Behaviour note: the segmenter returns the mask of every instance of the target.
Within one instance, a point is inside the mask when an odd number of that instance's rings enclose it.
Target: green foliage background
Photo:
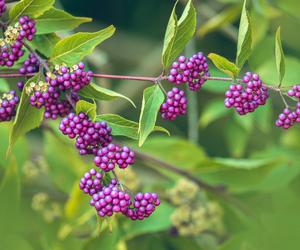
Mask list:
[[[275,127],[274,120],[284,106],[279,98],[273,99],[254,113],[241,117],[223,107],[223,99],[228,83],[209,81],[196,96],[190,96],[192,101],[188,116],[179,119],[175,122],[165,122],[158,118],[157,125],[167,128],[172,136],[160,133],[152,134],[141,149],[136,142],[120,136],[118,140],[161,160],[174,165],[213,185],[224,185],[246,210],[246,214],[232,200],[207,192],[209,198],[220,202],[224,211],[225,236],[212,238],[209,234],[185,237],[172,234],[170,215],[175,208],[165,200],[153,216],[145,222],[134,222],[118,219],[100,222],[88,204],[88,199],[78,191],[78,181],[83,173],[93,166],[92,161],[86,161],[76,153],[71,142],[60,135],[41,130],[35,130],[19,140],[13,150],[15,157],[7,158],[8,137],[10,124],[1,124],[0,129],[0,249],[9,250],[22,249],[117,249],[121,250],[180,249],[261,250],[298,249],[300,224],[298,213],[300,206],[299,194],[300,182],[300,127],[284,131]],[[95,22],[82,24],[77,31],[94,32],[113,23],[117,30],[116,34],[87,57],[91,69],[100,73],[155,76],[160,75],[162,43],[165,30],[174,1],[168,0],[137,1],[131,0],[98,1],[94,0],[76,1],[62,0],[55,4],[76,16],[92,17]],[[274,38],[277,27],[281,25],[281,36],[286,58],[286,74],[282,82],[283,86],[299,83],[300,49],[297,33],[300,22],[298,11],[300,4],[297,0],[249,0],[254,44],[252,54],[242,73],[247,69],[257,72],[268,83],[278,83],[274,51]],[[195,0],[198,17],[197,35],[185,52],[199,51],[216,53],[234,61],[237,43],[237,36],[242,0]],[[158,165],[144,161],[138,161],[134,168],[143,184],[142,190],[153,190],[163,194],[165,189],[172,187],[180,177],[172,172],[164,170]],[[96,82],[100,86],[111,89],[132,99],[139,109],[142,105],[142,92],[149,84],[140,82],[101,79]],[[126,99],[99,102],[97,114],[118,114],[133,121],[139,121],[139,112]],[[58,203],[62,212],[51,221],[44,220],[42,212],[32,210],[32,197],[39,192],[46,192],[52,201]],[[38,169],[38,176],[28,178],[28,170]],[[137,138],[136,130],[138,125],[134,123],[135,130],[125,132],[133,138]],[[211,74],[215,76],[226,76],[216,70],[211,64]],[[100,116],[96,119],[114,121],[114,117]],[[49,125],[57,131],[57,121]],[[109,100],[116,98],[110,93],[106,93]],[[65,31],[61,31],[61,35],[71,35]],[[182,9],[181,0],[177,9]],[[48,46],[43,46],[46,54]],[[157,127],[157,132],[164,129]],[[168,89],[172,86],[164,84]]]

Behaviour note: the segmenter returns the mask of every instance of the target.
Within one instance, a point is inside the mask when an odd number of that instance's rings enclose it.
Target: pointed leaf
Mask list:
[[[76,112],[77,114],[81,112],[83,112],[87,114],[91,120],[93,120],[95,119],[97,114],[96,109],[97,111],[97,107],[95,103],[96,102],[92,103],[82,100],[81,100],[76,103]]]
[[[162,103],[163,103],[164,99],[164,95],[162,91],[158,85],[156,83],[156,85],[149,87],[144,90],[143,97],[142,105],[139,122],[139,146],[142,146],[146,139],[153,130],[155,126],[156,121],[158,112]]]
[[[20,17],[26,15],[32,18],[36,18],[38,17],[46,11],[51,8],[54,3],[54,0],[22,0],[17,3],[17,4],[13,6],[9,12],[9,18],[10,18],[9,22],[13,24],[13,23],[17,22]]]
[[[113,100],[118,98],[122,98],[128,101],[135,107],[136,107],[133,101],[129,98],[123,95],[108,89],[106,89],[97,85],[93,83],[90,83],[90,84],[79,91],[79,95],[80,95],[83,97],[94,99],[96,100],[107,101]]]
[[[112,134],[115,136],[123,136],[136,140],[140,139],[139,138],[138,132],[139,124],[133,121],[124,118],[118,115],[114,114],[106,114],[102,115],[98,115],[96,119],[96,121],[104,121],[108,123],[108,124],[112,129]],[[166,134],[170,135],[169,131],[164,128],[159,126],[155,126],[153,130],[153,131],[162,132],[166,133]]]
[[[10,133],[9,139],[9,143],[8,154],[10,153],[14,145],[19,138],[27,133],[33,129],[39,127],[43,119],[44,110],[43,108],[39,109],[38,109],[30,104],[30,98],[26,93],[26,91],[23,91],[21,97],[20,102],[18,106],[16,115],[14,123]],[[38,74],[28,80],[24,87],[25,88],[32,82],[39,81],[37,80],[41,78],[41,76],[42,75]]]
[[[59,31],[66,30],[71,30],[77,27],[83,23],[90,22],[93,20],[90,18],[80,17],[76,17],[62,10],[57,9],[55,8],[51,8],[44,13],[36,19],[37,33],[38,34],[46,34]]]
[[[115,30],[114,26],[110,26],[106,28],[97,32],[89,33],[80,32],[65,38],[58,42],[55,46],[50,60],[54,63],[60,64],[61,63],[65,63],[69,65],[72,65],[77,63],[86,56],[92,53],[93,49],[100,44],[105,40],[109,38],[114,34]]]
[[[178,56],[182,51],[186,45],[193,36],[195,32],[196,28],[196,11],[193,5],[192,0],[189,0],[179,20],[178,20],[177,16],[175,12],[176,11],[177,1],[173,9],[167,28],[164,41],[162,60],[164,68],[166,68],[172,64],[172,63]]]
[[[240,21],[237,49],[236,61],[236,65],[240,68],[242,68],[246,61],[249,57],[251,53],[252,41],[252,32],[249,14],[246,8],[247,2],[247,0],[245,0],[244,3]]]
[[[281,37],[281,29],[282,28],[278,27],[275,38],[275,50],[276,62],[277,70],[279,78],[279,83],[281,86],[285,73],[285,59],[283,50],[282,46]]]
[[[213,53],[210,53],[208,56],[209,60],[210,58],[211,60],[217,68],[233,78],[235,78],[238,76],[239,72],[239,68],[233,63],[224,57],[221,56]]]

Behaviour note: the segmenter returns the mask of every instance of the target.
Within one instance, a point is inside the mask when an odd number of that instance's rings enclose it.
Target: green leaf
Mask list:
[[[16,161],[13,156],[6,170],[0,186],[0,198],[1,202],[0,211],[0,218],[1,222],[0,227],[0,231],[1,237],[7,236],[12,233],[16,233],[16,227],[15,223],[18,223],[18,213],[20,198],[20,183],[17,165]]]
[[[285,61],[284,54],[282,46],[281,37],[281,29],[279,26],[276,32],[275,41],[275,50],[276,62],[277,70],[279,78],[279,83],[281,86],[285,73]]]
[[[201,25],[198,31],[199,36],[203,37],[203,36],[216,30],[226,26],[231,23],[235,21],[238,17],[240,13],[241,9],[241,4],[236,4],[238,5],[233,5],[223,10],[219,13],[215,15],[205,23]]]
[[[31,43],[31,45],[41,53],[47,57],[50,57],[52,53],[54,46],[60,41],[60,37],[59,37],[54,33],[51,34],[37,35],[36,35]]]
[[[214,64],[217,68],[233,78],[235,78],[238,76],[240,69],[233,63],[227,59],[226,58],[214,53],[210,53],[208,56],[208,57]]]
[[[45,143],[44,144],[44,152],[45,158],[49,166],[49,174],[52,180],[56,187],[64,192],[69,193],[73,186],[75,181],[79,179],[86,169],[87,167],[85,162],[83,158],[79,155],[77,150],[74,145],[74,142],[67,138],[63,137],[61,138],[51,132],[45,131],[44,136]],[[60,125],[56,124],[56,128]],[[59,154],[58,152],[64,152]]]
[[[93,20],[90,18],[80,17],[76,17],[62,10],[60,10],[55,8],[51,8],[36,19],[37,33],[38,34],[46,34],[59,31],[67,30],[71,30],[77,27],[83,23],[90,22]]]
[[[26,93],[26,91],[23,91],[21,97],[20,102],[18,106],[16,115],[14,123],[9,136],[9,145],[7,153],[9,154],[17,140],[28,132],[35,128],[39,127],[43,119],[44,110],[43,108],[39,109],[38,109],[30,104],[30,98]],[[35,82],[42,77],[38,74],[28,80],[24,87],[25,89],[31,82]]]
[[[113,100],[118,98],[122,98],[128,101],[135,107],[136,107],[133,101],[129,98],[123,95],[108,89],[106,89],[97,85],[93,83],[90,83],[89,85],[81,89],[78,93],[83,97],[94,99],[96,100],[107,101]]]
[[[54,0],[21,0],[15,5],[10,9],[9,13],[10,23],[14,23],[17,22],[20,17],[26,15],[32,18],[36,18],[38,17],[46,11],[51,8],[54,3]]]
[[[141,221],[137,221],[134,223],[126,224],[124,225],[125,239],[130,239],[139,235],[147,234],[152,233],[163,231],[171,227],[172,224],[170,218],[170,214],[172,214],[173,213],[175,209],[166,203],[163,203],[158,207],[156,212],[152,214],[153,215],[146,220]]]
[[[242,12],[240,22],[239,30],[237,47],[236,64],[239,68],[242,68],[246,61],[249,57],[251,55],[252,39],[252,32],[249,14],[246,8],[247,0],[245,0],[244,3]]]
[[[52,55],[50,59],[53,63],[62,64],[60,63],[65,63],[69,65],[72,65],[77,63],[86,56],[92,53],[95,47],[102,43],[105,40],[109,38],[114,34],[115,30],[114,26],[110,26],[97,32],[89,33],[80,32],[63,39],[56,44],[53,51]]]
[[[199,123],[201,127],[205,127],[216,120],[228,115],[232,111],[229,109],[225,108],[224,103],[222,100],[216,99],[218,100],[213,100],[206,105],[200,118]]]
[[[156,121],[158,112],[160,107],[164,100],[164,95],[162,91],[158,85],[156,83],[156,85],[149,87],[144,90],[143,97],[142,105],[139,122],[139,146],[142,146],[146,139],[153,130],[155,126]]]
[[[81,112],[83,112],[87,114],[91,120],[95,120],[97,113],[97,107],[95,102],[93,103],[88,102],[83,100],[81,100],[76,103],[76,112],[77,114]]]
[[[175,10],[176,12],[177,1],[171,14],[165,35],[164,42],[162,57],[162,61],[164,68],[166,68],[171,65],[171,64],[178,56],[182,51],[186,45],[193,36],[195,32],[196,28],[196,11],[193,5],[192,0],[189,0],[179,20],[178,20]]]
[[[104,121],[108,123],[108,124],[112,129],[112,134],[115,136],[124,136],[132,139],[137,140],[139,139],[138,128],[139,128],[139,124],[133,121],[124,118],[118,115],[114,114],[105,114],[103,115],[98,115],[96,119],[96,121]],[[166,133],[166,134],[170,135],[169,131],[164,128],[159,126],[155,126],[153,130],[153,131],[162,132]]]

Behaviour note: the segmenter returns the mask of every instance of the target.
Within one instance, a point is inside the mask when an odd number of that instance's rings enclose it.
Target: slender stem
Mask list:
[[[188,172],[178,167],[163,161],[158,158],[152,156],[141,152],[136,152],[136,156],[141,160],[154,163],[165,169],[182,176],[192,181],[200,187],[228,201],[240,208],[243,212],[254,217],[256,216],[243,204],[237,199],[228,193],[224,186],[214,186],[204,181],[199,178],[197,178]]]
[[[25,48],[27,48],[30,52],[31,53],[36,57],[39,62],[47,72],[51,72],[51,71],[45,60],[40,57],[36,52],[35,50],[31,48],[28,44],[24,42],[24,44],[23,42]]]
[[[100,74],[95,74],[94,72],[93,77],[98,78],[118,79],[123,80],[129,80],[142,81],[146,81],[155,82],[160,78],[156,77],[152,77],[136,76],[118,75]],[[162,80],[166,79],[167,78],[163,77]]]
[[[283,102],[286,108],[289,108],[289,106],[286,100],[283,95],[282,91],[279,91],[279,95],[280,95]]]

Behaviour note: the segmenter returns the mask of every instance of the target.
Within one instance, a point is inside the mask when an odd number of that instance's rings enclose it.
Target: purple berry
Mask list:
[[[16,107],[19,102],[19,97],[17,96],[15,91],[10,91],[10,92],[3,94],[1,99],[0,100],[0,122],[9,121],[15,116],[16,112]]]

